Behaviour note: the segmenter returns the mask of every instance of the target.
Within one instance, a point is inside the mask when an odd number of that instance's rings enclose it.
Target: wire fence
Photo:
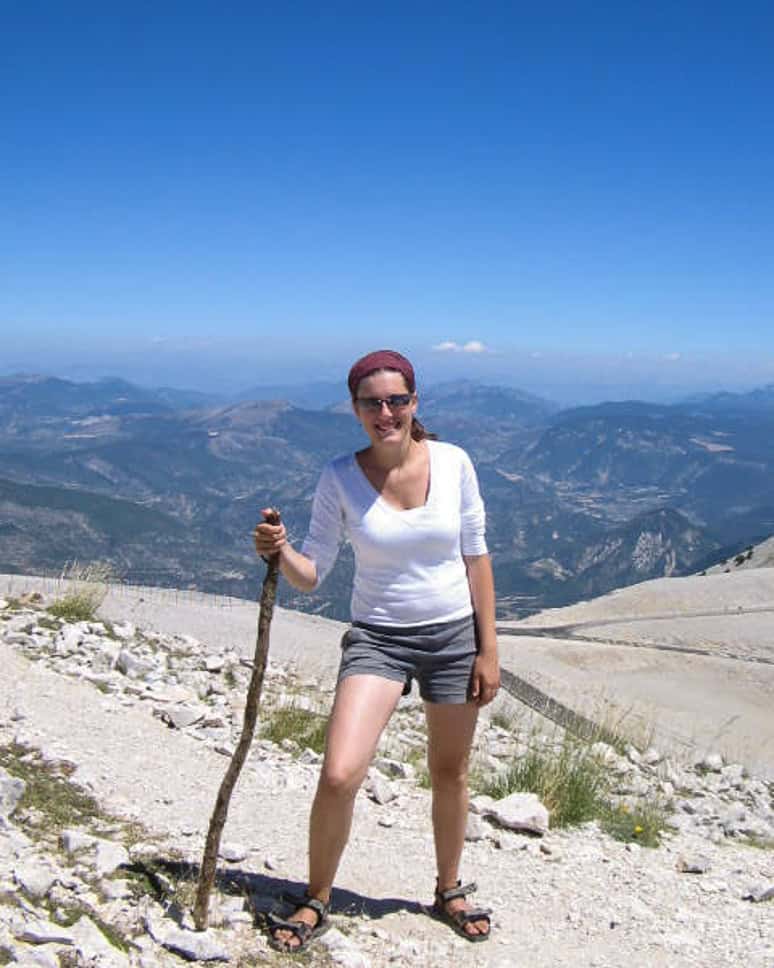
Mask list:
[[[111,578],[103,583],[107,589],[107,594],[112,597],[140,598],[152,602],[178,605],[195,604],[215,608],[227,609],[242,607],[247,603],[256,601],[260,587],[259,578],[255,578],[255,593],[251,596],[247,594],[247,581],[238,589],[245,594],[237,594],[227,591],[213,591],[203,588],[181,587],[172,583],[170,573],[156,572],[145,572],[126,578]],[[6,574],[0,576],[0,593],[9,597],[16,597],[31,591],[38,591],[46,595],[60,596],[79,584],[84,584],[83,579],[71,578],[64,574],[52,575],[22,575]]]

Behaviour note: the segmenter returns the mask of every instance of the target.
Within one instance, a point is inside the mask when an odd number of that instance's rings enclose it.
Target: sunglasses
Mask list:
[[[412,394],[408,393],[401,394],[392,394],[386,398],[368,397],[358,397],[355,402],[365,410],[373,412],[381,411],[383,405],[386,404],[391,411],[404,408],[410,405],[412,401]]]

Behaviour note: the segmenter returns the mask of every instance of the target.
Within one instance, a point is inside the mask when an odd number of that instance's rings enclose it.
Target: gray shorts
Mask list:
[[[468,702],[472,669],[477,651],[474,619],[472,615],[455,621],[408,627],[379,626],[355,622],[342,638],[342,654],[338,677],[339,682],[350,675],[369,674],[404,683],[403,695],[409,694],[413,678],[417,678],[421,697],[427,701],[437,703],[463,703]]]

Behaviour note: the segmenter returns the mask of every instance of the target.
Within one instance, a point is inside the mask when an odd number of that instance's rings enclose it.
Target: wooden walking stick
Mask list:
[[[226,822],[231,795],[249,751],[254,733],[269,650],[269,634],[276,596],[278,573],[278,554],[268,558],[260,599],[257,637],[251,678],[248,689],[241,735],[221,784],[209,825],[201,867],[193,914],[196,929],[201,931],[207,929],[209,901],[215,877],[217,860],[222,832]],[[280,524],[280,513],[273,509],[266,517],[266,522],[275,525]]]

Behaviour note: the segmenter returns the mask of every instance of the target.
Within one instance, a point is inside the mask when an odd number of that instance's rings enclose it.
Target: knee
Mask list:
[[[350,799],[355,797],[362,781],[362,777],[359,772],[349,768],[344,764],[325,764],[320,775],[318,786],[319,793],[331,797],[342,799]]]
[[[433,789],[447,789],[466,788],[468,783],[468,763],[466,759],[462,761],[429,762],[428,766]]]

